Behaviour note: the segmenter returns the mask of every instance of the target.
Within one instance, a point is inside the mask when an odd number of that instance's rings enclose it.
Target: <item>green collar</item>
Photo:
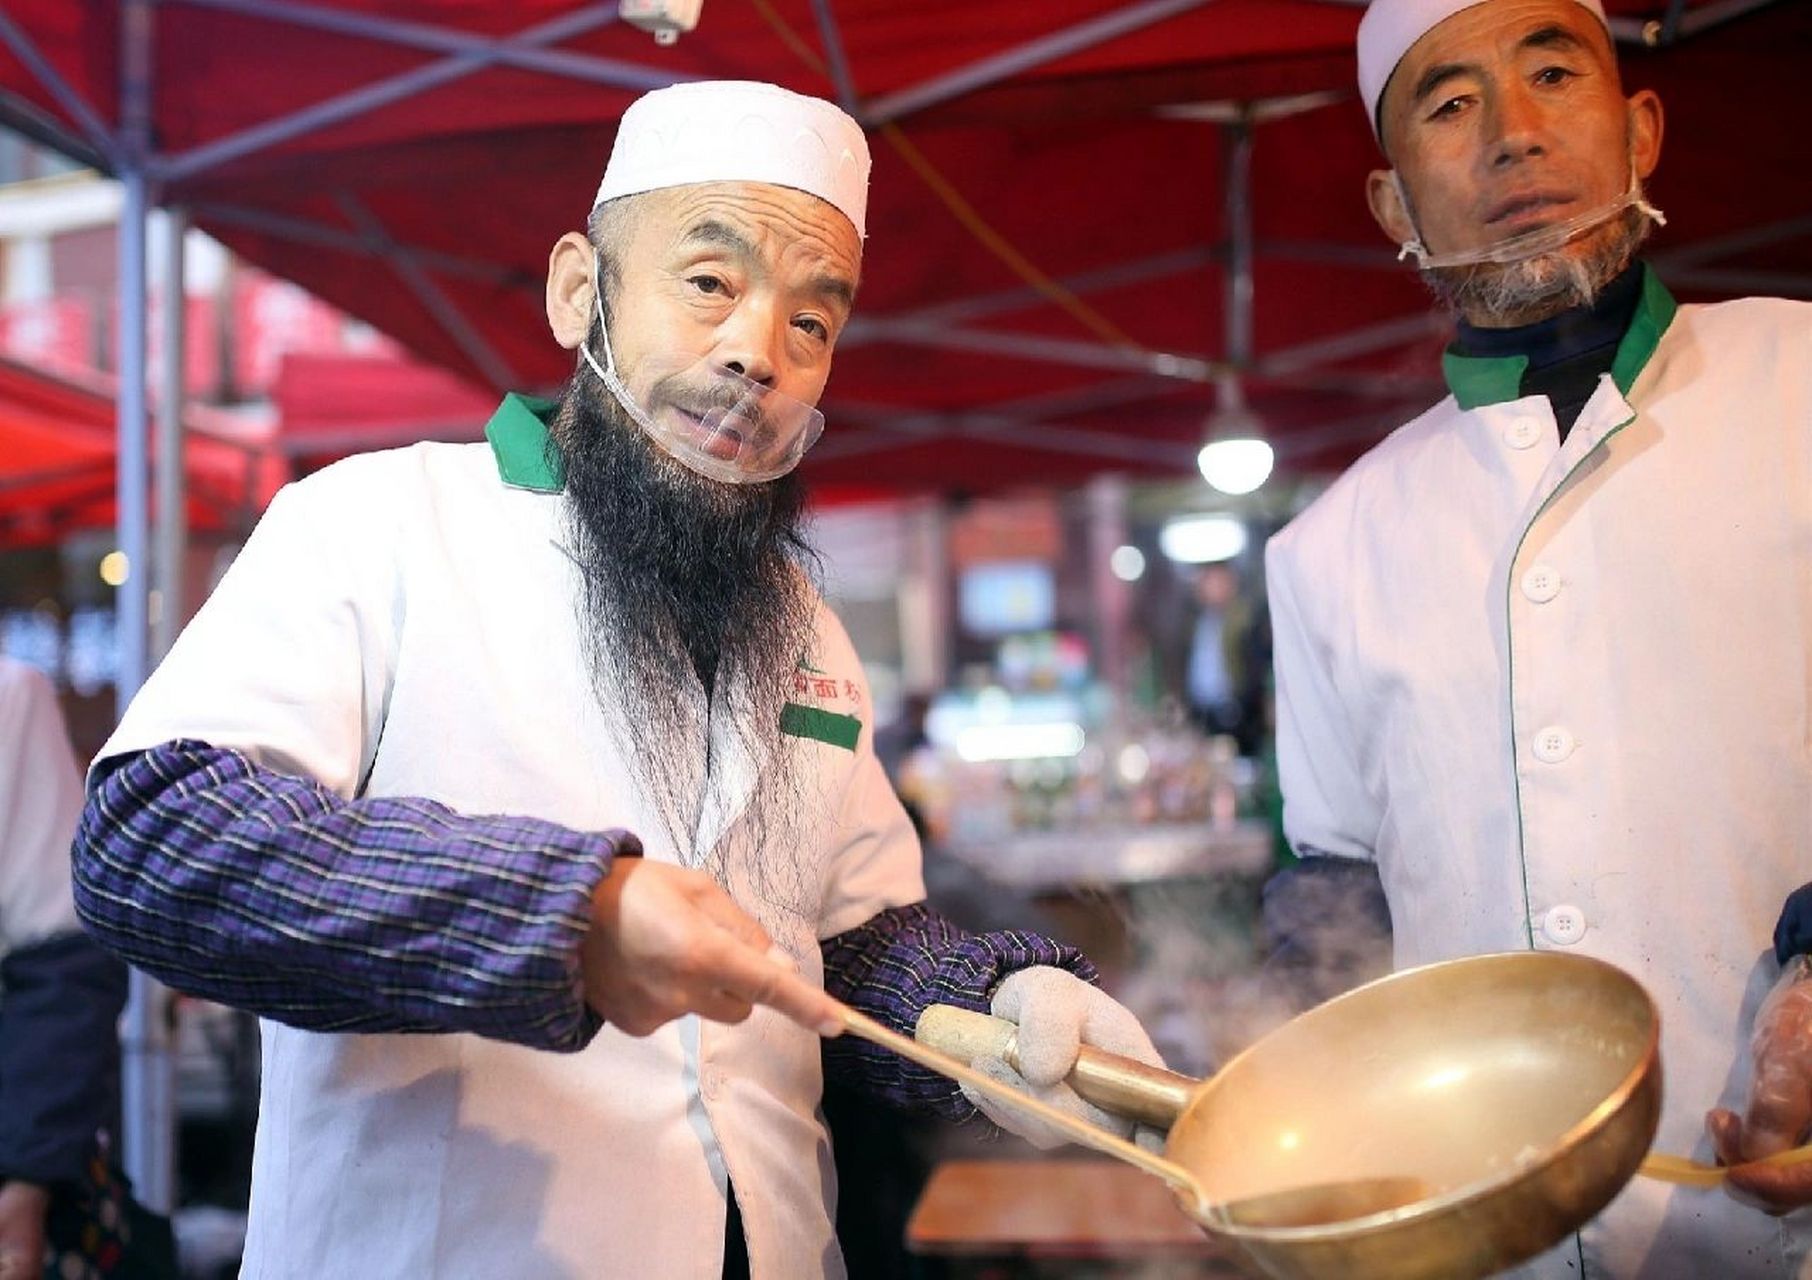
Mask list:
[[[559,493],[563,487],[563,475],[558,456],[550,448],[548,425],[558,401],[509,392],[487,422],[485,434],[496,460],[500,477],[506,486],[542,493]]]
[[[1635,312],[1613,359],[1611,375],[1620,393],[1627,396],[1632,385],[1653,354],[1677,310],[1677,303],[1649,266],[1644,263],[1642,293]],[[1527,366],[1526,356],[1474,357],[1447,352],[1443,354],[1443,370],[1448,386],[1463,411],[1522,398],[1521,381]]]

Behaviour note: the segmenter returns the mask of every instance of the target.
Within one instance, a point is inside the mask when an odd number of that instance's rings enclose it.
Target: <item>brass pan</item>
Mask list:
[[[1077,1138],[1166,1178],[1187,1213],[1267,1276],[1308,1280],[1448,1280],[1489,1275],[1547,1249],[1596,1215],[1637,1171],[1653,1139],[1661,1101],[1658,1012],[1630,975],[1597,959],[1555,952],[1522,952],[1466,958],[1398,972],[1314,1008],[1262,1038],[1202,1083],[1087,1049],[1071,1082],[1097,1105],[1147,1120],[1170,1133],[1162,1160],[1093,1130],[1106,1141]],[[934,1009],[919,1023],[918,1036],[966,1061],[986,1052],[1012,1058],[1014,1025],[953,1009]]]

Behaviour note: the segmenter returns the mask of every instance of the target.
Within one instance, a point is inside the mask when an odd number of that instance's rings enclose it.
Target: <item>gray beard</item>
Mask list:
[[[1487,264],[1422,270],[1421,279],[1444,305],[1476,327],[1505,328],[1535,323],[1567,310],[1592,304],[1603,288],[1629,265],[1652,229],[1652,222],[1639,208],[1631,207],[1574,243],[1557,251],[1507,264]]]
[[[565,471],[565,520],[569,549],[582,574],[576,618],[595,695],[638,787],[686,865],[705,870],[728,889],[744,888],[760,901],[746,904],[761,915],[803,911],[816,899],[800,853],[808,819],[801,754],[778,726],[800,662],[814,647],[816,600],[810,579],[817,559],[800,532],[804,492],[794,475],[761,485],[728,485],[694,474],[659,450],[583,369],[563,390],[551,443]],[[713,713],[731,728],[732,746],[759,765],[754,792],[728,834],[708,848],[696,847],[700,816],[714,787],[723,786],[723,760],[713,758],[710,730]],[[744,885],[732,885],[732,865],[747,873]]]

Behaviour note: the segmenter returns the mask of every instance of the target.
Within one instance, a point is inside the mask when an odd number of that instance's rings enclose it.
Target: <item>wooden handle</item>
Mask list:
[[[1703,1187],[1716,1187],[1723,1182],[1727,1169],[1723,1166],[1702,1164],[1685,1157],[1663,1154],[1652,1154],[1644,1159],[1638,1171],[1640,1175],[1676,1184]],[[1812,1161],[1812,1146],[1801,1146],[1761,1159],[1757,1164],[1774,1167],[1795,1165]]]
[[[1200,1081],[1084,1044],[1068,1082],[1081,1097],[1108,1112],[1166,1131],[1174,1125]],[[916,1039],[968,1064],[982,1057],[999,1057],[1018,1070],[1016,1023],[944,1004],[928,1007],[915,1027]]]
[[[1117,1158],[1162,1178],[1184,1197],[1198,1219],[1212,1210],[1191,1171],[1056,1107],[973,1069],[966,1062],[894,1031],[855,1010],[840,1005],[840,1014],[847,1032],[895,1052],[913,1062],[970,1087],[995,1102],[1038,1118],[1075,1142]]]

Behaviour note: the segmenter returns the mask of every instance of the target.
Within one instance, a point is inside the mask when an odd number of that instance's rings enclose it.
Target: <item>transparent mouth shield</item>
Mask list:
[[[1435,270],[1485,264],[1508,265],[1555,252],[1572,240],[1614,218],[1633,206],[1658,225],[1666,225],[1665,215],[1647,200],[1633,174],[1630,184],[1622,194],[1608,203],[1554,224],[1515,234],[1479,249],[1442,254],[1431,254],[1418,238],[1403,242],[1397,259],[1414,258],[1418,270]],[[1411,208],[1399,179],[1392,171],[1405,209]]]
[[[645,404],[637,401],[618,376],[601,303],[596,290],[605,361],[601,366],[586,344],[580,344],[582,356],[624,410],[664,452],[693,471],[724,483],[741,484],[771,481],[793,470],[823,432],[824,417],[815,407],[753,381],[712,360],[689,353],[659,353],[645,359],[639,371],[651,378]]]

